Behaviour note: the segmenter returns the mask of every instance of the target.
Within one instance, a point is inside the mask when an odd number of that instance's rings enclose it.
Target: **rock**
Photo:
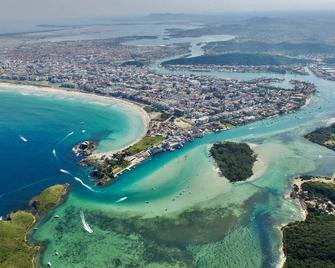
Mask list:
[[[72,151],[78,156],[82,156],[85,157],[89,156],[93,153],[97,146],[95,142],[93,141],[85,141],[73,147]]]

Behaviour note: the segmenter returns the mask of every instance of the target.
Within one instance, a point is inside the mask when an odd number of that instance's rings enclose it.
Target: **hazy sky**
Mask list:
[[[5,20],[11,19],[14,20],[22,19],[20,20],[33,19],[40,20],[60,18],[103,16],[118,16],[144,14],[156,12],[173,12],[196,13],[203,13],[214,12],[218,13],[230,11],[248,11],[281,10],[335,10],[335,0],[0,0],[0,19]]]

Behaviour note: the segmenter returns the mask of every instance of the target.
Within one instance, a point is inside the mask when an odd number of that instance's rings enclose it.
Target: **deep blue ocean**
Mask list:
[[[1,151],[0,158],[0,215],[4,215],[13,210],[21,209],[27,206],[29,200],[35,195],[48,186],[58,183],[70,182],[72,188],[81,191],[88,190],[78,182],[74,180],[73,176],[77,176],[87,185],[93,186],[86,169],[77,167],[78,159],[71,150],[74,145],[81,141],[92,139],[96,141],[103,140],[115,140],[115,146],[119,137],[125,138],[131,122],[130,118],[127,114],[112,106],[106,109],[106,105],[102,105],[81,101],[50,96],[23,95],[17,92],[0,92],[0,147]],[[73,177],[60,172],[60,168],[70,171]]]

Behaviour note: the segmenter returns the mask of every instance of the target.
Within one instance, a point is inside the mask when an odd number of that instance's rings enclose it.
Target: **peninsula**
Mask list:
[[[291,223],[282,228],[283,234],[283,247],[286,258],[284,268],[309,267],[335,267],[335,236],[333,230],[335,227],[335,184],[334,179],[323,177],[305,176],[294,179],[293,188],[291,194],[291,198],[299,200],[304,212],[305,217],[304,221]]]
[[[221,174],[225,177],[231,182],[243,181],[249,178],[253,175],[253,166],[257,158],[255,154],[248,144],[244,143],[223,142],[214,144],[210,150],[210,154],[214,159],[220,170]]]
[[[48,188],[43,191],[37,196],[32,199],[29,204],[29,207],[25,210],[14,212],[7,216],[4,220],[0,220],[0,236],[1,240],[0,247],[0,267],[36,267],[36,256],[41,248],[39,245],[33,245],[28,242],[27,236],[34,224],[48,213],[52,209],[59,205],[64,199],[69,190],[69,184],[65,184],[63,185],[55,185]]]
[[[335,123],[334,123],[328,127],[323,127],[316,130],[306,135],[305,134],[305,138],[313,142],[323,146],[327,147],[328,149],[335,150]]]

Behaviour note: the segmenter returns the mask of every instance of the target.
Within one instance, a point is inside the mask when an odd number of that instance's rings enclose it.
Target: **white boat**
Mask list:
[[[124,201],[129,197],[123,197],[121,198],[114,203],[119,203]]]
[[[72,174],[68,171],[64,169],[60,169],[60,172],[68,175],[70,175]]]
[[[20,135],[19,134],[19,138],[24,142],[27,142],[28,141],[24,136]]]
[[[83,226],[84,229],[89,233],[93,233],[93,231],[88,223],[86,222],[85,217],[83,211],[80,211],[80,215]]]

